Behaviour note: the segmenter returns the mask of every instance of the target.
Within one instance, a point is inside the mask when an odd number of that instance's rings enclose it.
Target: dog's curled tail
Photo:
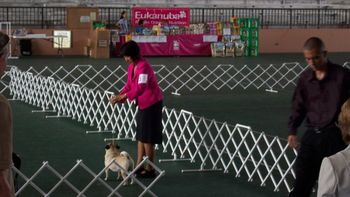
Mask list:
[[[131,167],[129,170],[132,171],[134,169],[135,165],[134,161],[128,153],[124,151],[123,151],[119,154],[122,156],[127,158],[127,160],[129,160],[131,164],[130,168]]]
[[[124,157],[125,157],[129,160],[130,160],[130,156],[127,152],[123,151],[119,154]]]

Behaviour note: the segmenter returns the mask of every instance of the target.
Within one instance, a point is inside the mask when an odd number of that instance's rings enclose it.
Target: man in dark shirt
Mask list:
[[[290,147],[298,149],[298,154],[295,165],[295,169],[296,177],[293,190],[289,195],[293,197],[306,197],[310,196],[313,187],[317,179],[321,163],[323,158],[332,155],[346,147],[342,139],[340,131],[335,123],[342,104],[350,97],[350,70],[330,62],[327,58],[327,53],[323,41],[315,36],[307,40],[304,45],[304,56],[309,66],[309,68],[302,73],[300,77],[292,99],[292,111],[289,118],[288,129],[289,129],[288,142]],[[300,149],[297,138],[297,129],[304,120],[306,118],[306,131],[301,140]]]

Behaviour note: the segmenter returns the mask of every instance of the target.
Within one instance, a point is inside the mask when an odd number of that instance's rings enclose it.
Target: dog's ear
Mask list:
[[[116,145],[114,146],[118,149],[120,149],[120,146]]]
[[[110,145],[106,145],[105,148],[105,149],[109,149],[110,147]]]

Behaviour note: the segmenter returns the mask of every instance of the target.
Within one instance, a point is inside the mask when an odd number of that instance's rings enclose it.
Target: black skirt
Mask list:
[[[162,142],[162,111],[163,105],[162,101],[160,101],[145,109],[141,110],[139,109],[137,114],[136,117],[137,126],[136,131],[136,139],[141,142],[145,143],[156,144],[161,144]]]

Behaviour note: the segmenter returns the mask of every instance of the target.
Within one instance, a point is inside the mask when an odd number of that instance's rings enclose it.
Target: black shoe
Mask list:
[[[153,169],[151,170],[144,170],[140,173],[139,173],[137,177],[144,178],[155,178],[156,176],[155,170]]]
[[[145,168],[143,167],[139,167],[135,172],[136,175],[140,175],[141,173],[141,172],[145,171]]]

